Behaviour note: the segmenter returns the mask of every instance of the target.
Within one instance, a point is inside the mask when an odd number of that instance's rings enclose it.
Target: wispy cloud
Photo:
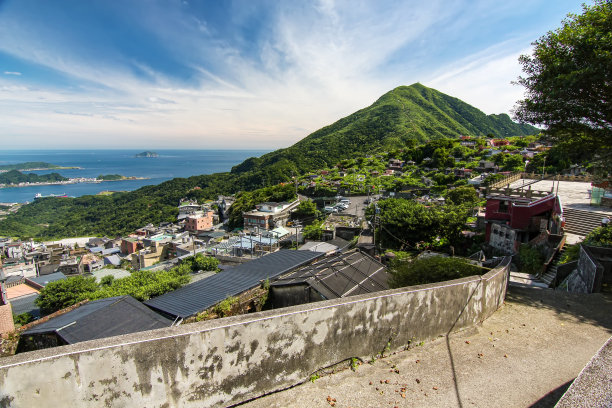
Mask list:
[[[463,99],[488,113],[507,112],[523,91],[509,84],[520,73],[516,56],[528,49],[532,29],[513,25],[542,0],[526,1],[515,7],[478,0],[473,2],[432,0],[425,3],[399,0],[379,2],[362,1],[272,2],[250,7],[243,2],[223,2],[202,6],[191,2],[135,1],[129,11],[108,2],[105,16],[112,16],[113,33],[94,12],[77,17],[92,19],[77,26],[66,21],[77,19],[71,7],[65,16],[54,7],[36,13],[20,8],[19,2],[9,2],[0,16],[0,64],[3,53],[29,67],[28,72],[19,65],[9,65],[29,74],[17,79],[19,71],[5,71],[0,80],[0,133],[14,135],[25,135],[42,143],[52,139],[55,146],[80,144],[86,134],[88,146],[98,139],[103,146],[134,140],[134,145],[171,146],[270,148],[288,146],[305,135],[375,101],[383,93],[399,85],[420,82]]]

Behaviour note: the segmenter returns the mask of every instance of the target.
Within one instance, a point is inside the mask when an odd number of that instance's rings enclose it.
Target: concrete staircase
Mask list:
[[[545,289],[549,288],[545,283],[535,276],[527,273],[512,271],[510,274],[510,280],[509,284],[512,286],[527,287],[535,287]]]
[[[545,283],[549,288],[556,277],[558,264],[562,256],[565,251],[565,248],[562,248],[554,257],[547,271],[541,276],[540,280]]]
[[[587,211],[568,208],[564,208],[565,225],[564,229],[566,233],[569,233],[584,236],[588,235],[593,230],[601,225],[601,221],[605,214]]]

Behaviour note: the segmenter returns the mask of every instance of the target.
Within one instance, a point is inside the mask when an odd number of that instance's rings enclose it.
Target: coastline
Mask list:
[[[68,180],[64,181],[49,182],[31,183],[7,184],[0,184],[0,189],[5,188],[32,187],[35,186],[62,185],[74,184],[85,183],[89,183],[96,184],[106,182],[124,181],[137,180],[145,180],[150,179],[147,177],[125,177],[120,179],[114,180],[100,180],[96,178],[72,178]]]

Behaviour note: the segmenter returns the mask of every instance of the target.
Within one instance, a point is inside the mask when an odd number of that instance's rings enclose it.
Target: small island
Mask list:
[[[131,180],[137,180],[144,179],[146,178],[130,176],[131,177],[129,177],[118,174],[110,174],[106,175],[99,175],[96,179],[96,180],[103,181],[112,181]]]
[[[53,170],[62,169],[81,169],[80,167],[70,166],[60,166],[53,164],[45,162],[23,162],[25,163],[10,164],[0,165],[0,172],[7,172],[12,170],[23,171]]]
[[[68,181],[69,179],[60,175],[60,174],[54,172],[49,174],[40,175],[29,173],[24,174],[17,170],[10,170],[0,174],[0,184],[11,185],[17,185],[21,183],[38,183],[61,182]]]
[[[150,151],[146,151],[139,153],[134,156],[136,158],[154,158],[159,157],[158,153]]]

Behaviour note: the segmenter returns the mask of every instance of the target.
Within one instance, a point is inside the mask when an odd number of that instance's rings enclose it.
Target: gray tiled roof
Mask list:
[[[272,279],[323,256],[323,253],[307,251],[281,250],[216,274],[210,277],[188,285],[163,295],[144,302],[147,306],[165,313],[183,318],[189,317],[207,309],[230,296],[234,296],[254,287],[267,279]]]
[[[27,335],[47,333],[55,333],[70,344],[90,340],[171,326],[172,322],[149,309],[130,296],[121,296],[119,297],[107,298],[89,302],[71,311],[28,329],[22,334]]]

